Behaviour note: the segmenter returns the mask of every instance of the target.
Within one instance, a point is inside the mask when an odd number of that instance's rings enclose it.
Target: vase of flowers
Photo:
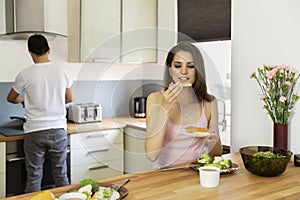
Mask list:
[[[295,91],[295,86],[299,78],[297,70],[291,68],[287,65],[264,65],[256,70],[258,71],[251,74],[250,77],[256,80],[261,90],[260,98],[264,104],[263,108],[267,111],[267,113],[271,118],[274,124],[273,131],[274,129],[273,142],[274,147],[287,149],[287,143],[289,118],[297,100],[299,99],[299,95]]]

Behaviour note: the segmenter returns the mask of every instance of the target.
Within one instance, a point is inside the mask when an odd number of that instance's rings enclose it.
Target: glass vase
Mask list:
[[[287,150],[288,134],[288,124],[278,124],[274,123],[273,130],[273,146],[279,148]]]

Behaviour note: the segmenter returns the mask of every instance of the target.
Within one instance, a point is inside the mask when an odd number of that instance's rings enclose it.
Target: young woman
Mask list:
[[[169,51],[166,60],[166,66],[163,83],[163,87],[161,92],[156,92],[149,95],[147,99],[146,121],[147,125],[147,136],[145,144],[146,153],[148,158],[155,162],[155,167],[158,168],[183,162],[194,161],[203,153],[208,153],[212,155],[221,155],[222,151],[222,145],[219,137],[218,122],[218,110],[216,98],[207,92],[206,78],[203,58],[198,48],[189,42],[180,42]],[[191,126],[201,128],[207,128],[210,134],[206,137],[198,137],[193,134],[186,131],[186,128]]]

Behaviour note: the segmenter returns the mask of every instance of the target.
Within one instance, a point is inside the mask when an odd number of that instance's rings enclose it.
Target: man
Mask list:
[[[67,75],[58,64],[52,63],[49,59],[50,48],[45,37],[41,35],[32,35],[28,40],[28,50],[34,62],[33,65],[21,71],[17,76],[7,97],[7,101],[15,104],[22,103],[25,109],[26,122],[24,124],[24,147],[26,163],[27,177],[25,192],[33,192],[41,190],[41,182],[43,174],[43,165],[47,152],[50,156],[53,178],[56,186],[62,186],[69,185],[69,181],[67,175],[67,166],[66,162],[67,154],[67,148],[66,115],[66,111],[65,104],[73,101],[73,95],[72,82]]]

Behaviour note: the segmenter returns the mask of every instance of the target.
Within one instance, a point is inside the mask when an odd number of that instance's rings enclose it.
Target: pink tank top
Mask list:
[[[200,154],[205,152],[205,138],[200,137],[196,137],[184,131],[186,127],[191,126],[195,126],[205,128],[207,128],[208,124],[208,120],[206,119],[205,110],[204,104],[202,104],[202,113],[200,118],[197,123],[194,124],[178,125],[169,120],[168,119],[167,126],[163,148],[160,153],[158,159],[154,163],[154,168],[159,168],[167,166],[184,162],[193,161],[199,158]]]

